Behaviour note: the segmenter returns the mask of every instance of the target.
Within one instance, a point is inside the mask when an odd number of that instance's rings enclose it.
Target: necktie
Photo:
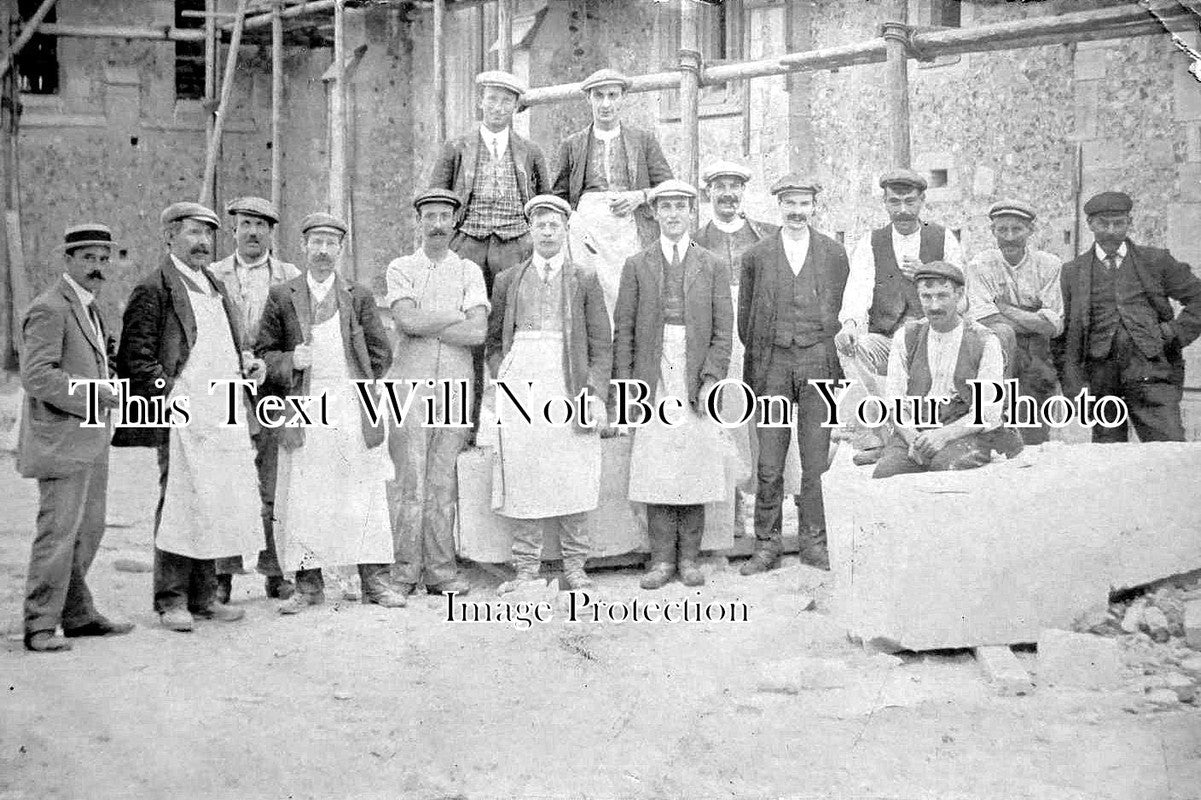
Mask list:
[[[1110,270],[1117,270],[1119,266],[1118,257],[1116,253],[1108,254],[1105,258],[1106,267]]]
[[[492,156],[494,161],[500,161],[500,153],[499,142],[495,137],[491,141],[491,146]]]
[[[543,281],[544,285],[549,285],[551,278],[552,270],[552,266],[549,261],[544,263]]]
[[[674,270],[680,266],[679,243],[673,244],[671,265]]]

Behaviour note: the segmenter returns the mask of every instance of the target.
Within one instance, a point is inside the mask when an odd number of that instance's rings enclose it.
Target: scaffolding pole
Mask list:
[[[330,88],[330,169],[328,189],[328,205],[330,213],[341,218],[345,210],[345,138],[346,130],[345,53],[344,0],[337,0],[334,6],[333,84]]]
[[[445,140],[447,133],[446,94],[445,43],[445,0],[434,0],[433,13],[434,40],[433,44],[434,56],[434,97],[436,108],[436,126],[437,140],[440,145]]]
[[[694,187],[698,184],[699,162],[699,106],[701,55],[699,51],[699,40],[697,0],[679,0],[680,15],[679,38],[679,76],[680,80],[679,95],[683,133],[683,180]]]
[[[887,85],[885,99],[885,115],[889,122],[891,163],[894,168],[909,168],[911,162],[908,69],[909,56],[908,51],[911,29],[904,22],[886,22],[883,27],[883,37],[886,43],[887,63]]]
[[[205,139],[206,144],[212,140],[215,128],[216,116],[217,74],[219,59],[219,45],[215,14],[217,10],[217,0],[205,0],[204,41],[204,83]],[[212,197],[216,196],[215,174],[205,188]]]
[[[497,0],[497,13],[499,38],[498,59],[498,68],[504,71],[511,72],[513,68],[513,22],[514,0]]]
[[[281,113],[283,94],[283,27],[281,15],[282,0],[275,0],[273,9],[272,40],[271,129],[271,181],[270,198],[277,211],[282,210],[282,180]],[[279,254],[279,226],[275,225],[272,234],[272,252]]]
[[[0,63],[0,78],[6,76],[17,56],[37,31],[45,18],[55,4],[56,0],[44,0],[29,20],[23,24],[20,35],[6,51]]]
[[[199,203],[207,206],[212,204],[215,199],[213,187],[215,180],[217,161],[226,118],[229,112],[229,106],[237,65],[238,53],[242,36],[247,0],[237,0],[237,15],[228,50],[218,106],[216,110],[212,133],[208,141]]]

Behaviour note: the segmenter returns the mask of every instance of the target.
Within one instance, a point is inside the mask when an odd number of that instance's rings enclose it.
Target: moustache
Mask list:
[[[94,270],[88,273],[86,277],[90,279],[101,280],[105,280],[104,274],[99,270]]]
[[[808,222],[808,216],[803,214],[797,213],[790,213],[785,215],[785,220],[792,222]]]
[[[430,231],[426,234],[430,237],[443,237],[449,235],[449,231],[445,229],[438,228]]]
[[[720,195],[717,198],[717,202],[720,203],[732,204],[737,202],[737,198],[732,196]]]

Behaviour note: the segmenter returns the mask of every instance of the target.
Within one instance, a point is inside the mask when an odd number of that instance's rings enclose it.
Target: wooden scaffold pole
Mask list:
[[[679,91],[683,148],[683,180],[695,187],[699,177],[699,104],[701,55],[699,51],[699,37],[697,0],[679,0],[680,20],[679,63],[680,85]]]
[[[199,203],[210,206],[214,201],[213,183],[215,179],[217,160],[233,87],[246,12],[247,0],[238,0],[234,27],[231,36],[221,88],[219,103],[216,110],[212,133],[208,141]]]
[[[434,54],[434,96],[436,111],[436,123],[437,141],[440,143],[446,140],[447,126],[446,101],[445,34],[445,0],[434,0],[433,13],[434,40],[433,44]]]
[[[344,0],[338,0],[334,6],[333,84],[330,88],[330,164],[328,204],[330,213],[344,219],[345,209],[346,119],[346,90],[344,8]]]
[[[498,60],[498,69],[511,72],[513,68],[513,22],[514,0],[497,0],[497,13],[499,37]]]
[[[282,0],[275,0],[272,13],[272,67],[271,112],[271,201],[278,211],[282,208],[282,178],[281,113],[283,94],[283,23],[281,15]],[[279,254],[279,225],[273,231],[272,251]]]

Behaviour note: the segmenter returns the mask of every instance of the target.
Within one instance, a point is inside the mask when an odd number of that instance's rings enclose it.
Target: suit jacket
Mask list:
[[[722,233],[711,220],[693,236],[694,241],[707,249],[711,250],[720,244]],[[756,240],[762,240],[775,234],[780,230],[780,226],[770,223],[762,222],[741,214],[745,220],[747,229],[751,232]]]
[[[777,293],[785,289],[779,279],[781,274],[793,275],[784,251],[782,233],[778,233],[754,246],[743,254],[741,261],[738,319],[738,334],[745,347],[744,366],[744,379],[756,394],[764,393],[764,382],[776,332]],[[840,328],[837,319],[849,271],[848,257],[842,244],[810,227],[810,247],[803,269],[815,271],[826,336],[827,359],[832,377],[841,379],[842,371],[832,340]],[[782,271],[777,268],[781,264],[786,268]]]
[[[62,277],[34,300],[24,319],[20,369],[25,396],[18,441],[17,468],[25,478],[52,478],[65,476],[85,468],[106,452],[109,440],[109,427],[83,428],[81,424],[86,416],[86,392],[81,388],[70,394],[68,388],[70,379],[103,378],[116,345],[102,318],[103,340],[98,340],[85,309],[74,289]],[[116,370],[108,368],[107,375],[116,378]]]
[[[183,276],[173,263],[169,255],[165,255],[160,266],[135,287],[125,308],[117,365],[119,377],[130,381],[130,394],[149,398],[168,395],[187,362],[197,331]],[[169,426],[153,428],[118,427],[112,442],[114,446],[156,446],[168,442]],[[237,309],[221,282],[205,268],[199,271],[221,297],[241,369],[242,336]],[[156,386],[156,380],[164,381],[162,386]]]
[[[707,250],[693,242],[684,257],[684,308],[686,347],[686,383],[689,402],[695,409],[701,386],[707,381],[720,381],[727,376],[732,344],[733,312],[728,269],[723,262]],[[666,263],[658,240],[652,246],[626,260],[614,312],[614,378],[642,380],[649,387],[648,402],[655,400],[662,356],[663,316],[662,280]]]
[[[297,345],[310,341],[312,300],[306,277],[302,275],[270,289],[253,351],[267,364],[267,375],[259,393],[280,396],[309,394],[309,370],[296,370],[293,365],[293,352]],[[336,275],[332,290],[337,298],[344,351],[352,379],[381,379],[391,366],[393,353],[372,294],[366,287]],[[385,431],[383,425],[371,426],[367,421],[365,410],[360,407],[364,438],[370,448],[382,443]],[[282,444],[288,448],[303,445],[304,428],[283,428]]]
[[[456,226],[464,220],[470,202],[481,140],[478,130],[470,134],[447,141],[443,146],[432,172],[429,183],[430,188],[438,188],[455,192],[463,202],[456,215]],[[515,166],[518,190],[522,206],[535,195],[549,193],[551,184],[548,168],[542,151],[538,145],[509,129],[509,147]]]
[[[623,123],[621,127],[621,138],[627,157],[628,179],[631,189],[648,189],[672,178],[673,174],[656,137],[651,133]],[[569,136],[560,147],[559,166],[552,192],[576,207],[583,192],[585,172],[592,141],[593,125],[589,126]],[[641,241],[648,248],[659,236],[658,226],[648,205],[642,204],[634,213]]]
[[[1183,358],[1181,350],[1201,335],[1201,280],[1194,276],[1188,264],[1175,260],[1167,250],[1137,245],[1127,239],[1127,257],[1159,319],[1163,336],[1162,347],[1158,352],[1144,353],[1150,359],[1162,353],[1178,369],[1173,371],[1183,380]],[[1086,383],[1084,367],[1089,349],[1093,247],[1062,266],[1061,281],[1066,319],[1064,334],[1057,343],[1061,353],[1061,379],[1065,395],[1075,396]],[[1170,299],[1183,305],[1179,315],[1174,314]]]
[[[584,389],[605,401],[612,367],[612,337],[603,292],[593,269],[575,266],[570,260],[565,260],[562,270],[564,351],[563,359],[568,388],[573,397]],[[521,280],[532,264],[532,258],[501,273],[494,284],[487,336],[485,344],[490,372],[495,377],[501,362],[512,346]]]

